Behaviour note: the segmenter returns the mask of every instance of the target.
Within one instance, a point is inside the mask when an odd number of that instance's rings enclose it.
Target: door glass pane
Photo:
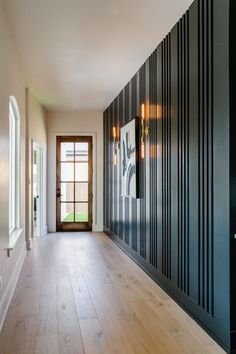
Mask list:
[[[65,142],[61,143],[61,161],[74,161],[74,143],[70,143]]]
[[[74,222],[74,204],[72,203],[61,203],[61,222]]]
[[[75,206],[75,221],[78,222],[88,222],[88,203],[76,203]]]
[[[74,163],[61,163],[61,181],[65,181],[67,182],[74,181]]]
[[[74,200],[74,183],[61,183],[61,201],[64,201],[69,202],[69,201],[73,202]]]
[[[88,143],[75,143],[75,161],[88,161]]]
[[[88,163],[76,163],[75,166],[75,181],[83,182],[88,181]]]
[[[75,201],[79,202],[80,201],[88,201],[88,183],[76,183],[75,186]]]

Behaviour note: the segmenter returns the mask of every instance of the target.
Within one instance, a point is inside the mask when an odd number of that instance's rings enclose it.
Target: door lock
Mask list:
[[[64,195],[61,194],[61,192],[60,188],[58,188],[56,193],[56,197],[59,198]]]

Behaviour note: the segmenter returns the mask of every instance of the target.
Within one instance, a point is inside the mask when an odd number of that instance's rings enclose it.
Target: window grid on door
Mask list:
[[[85,143],[71,142],[69,143],[61,142],[60,156],[61,174],[60,186],[61,194],[61,211],[63,204],[67,204],[69,215],[71,214],[74,216],[68,218],[67,222],[75,222],[88,221],[86,216],[82,216],[88,214],[89,194],[88,188],[89,158],[88,144],[86,141]],[[73,188],[71,188],[72,197],[66,197],[65,199],[63,194],[67,188],[66,189],[67,185]],[[87,186],[86,190],[87,198],[77,198],[77,196],[81,194],[82,186]],[[65,154],[62,149],[63,145],[68,145],[72,147],[65,156],[69,159],[62,159]],[[64,179],[63,175],[67,174],[68,177],[68,170],[69,172],[69,177]],[[78,148],[84,145],[84,150]],[[72,208],[70,213],[68,206]],[[65,218],[60,221],[64,222]],[[79,206],[84,206],[80,209]],[[79,215],[82,215],[80,218]]]

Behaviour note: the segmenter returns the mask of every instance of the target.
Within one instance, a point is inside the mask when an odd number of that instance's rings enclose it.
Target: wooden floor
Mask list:
[[[74,234],[65,233],[61,234],[52,234],[36,241],[33,249],[27,255],[18,283],[0,338],[0,354],[37,354],[118,353],[130,354],[159,353],[169,354],[188,353],[203,354],[210,353],[215,354],[224,352],[184,311],[104,234],[84,233]]]

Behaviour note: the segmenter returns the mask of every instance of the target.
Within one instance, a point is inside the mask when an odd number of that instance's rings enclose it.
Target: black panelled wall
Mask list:
[[[104,230],[131,256],[197,320],[228,351],[236,349],[235,333],[236,329],[236,317],[233,302],[236,292],[232,276],[235,266],[233,254],[235,225],[236,196],[233,192],[236,168],[233,153],[235,149],[235,138],[232,129],[236,124],[233,120],[234,108],[233,88],[235,84],[230,83],[229,77],[236,79],[235,70],[236,57],[233,42],[235,36],[235,4],[229,0],[198,0],[193,3],[190,8],[104,113]],[[112,127],[120,128],[140,113],[141,103],[145,103],[146,111],[146,122],[151,130],[145,144],[145,159],[140,159],[140,198],[136,199],[120,197],[120,165],[113,166],[113,151]],[[229,37],[229,27],[234,32]],[[232,36],[232,47],[229,43]]]

